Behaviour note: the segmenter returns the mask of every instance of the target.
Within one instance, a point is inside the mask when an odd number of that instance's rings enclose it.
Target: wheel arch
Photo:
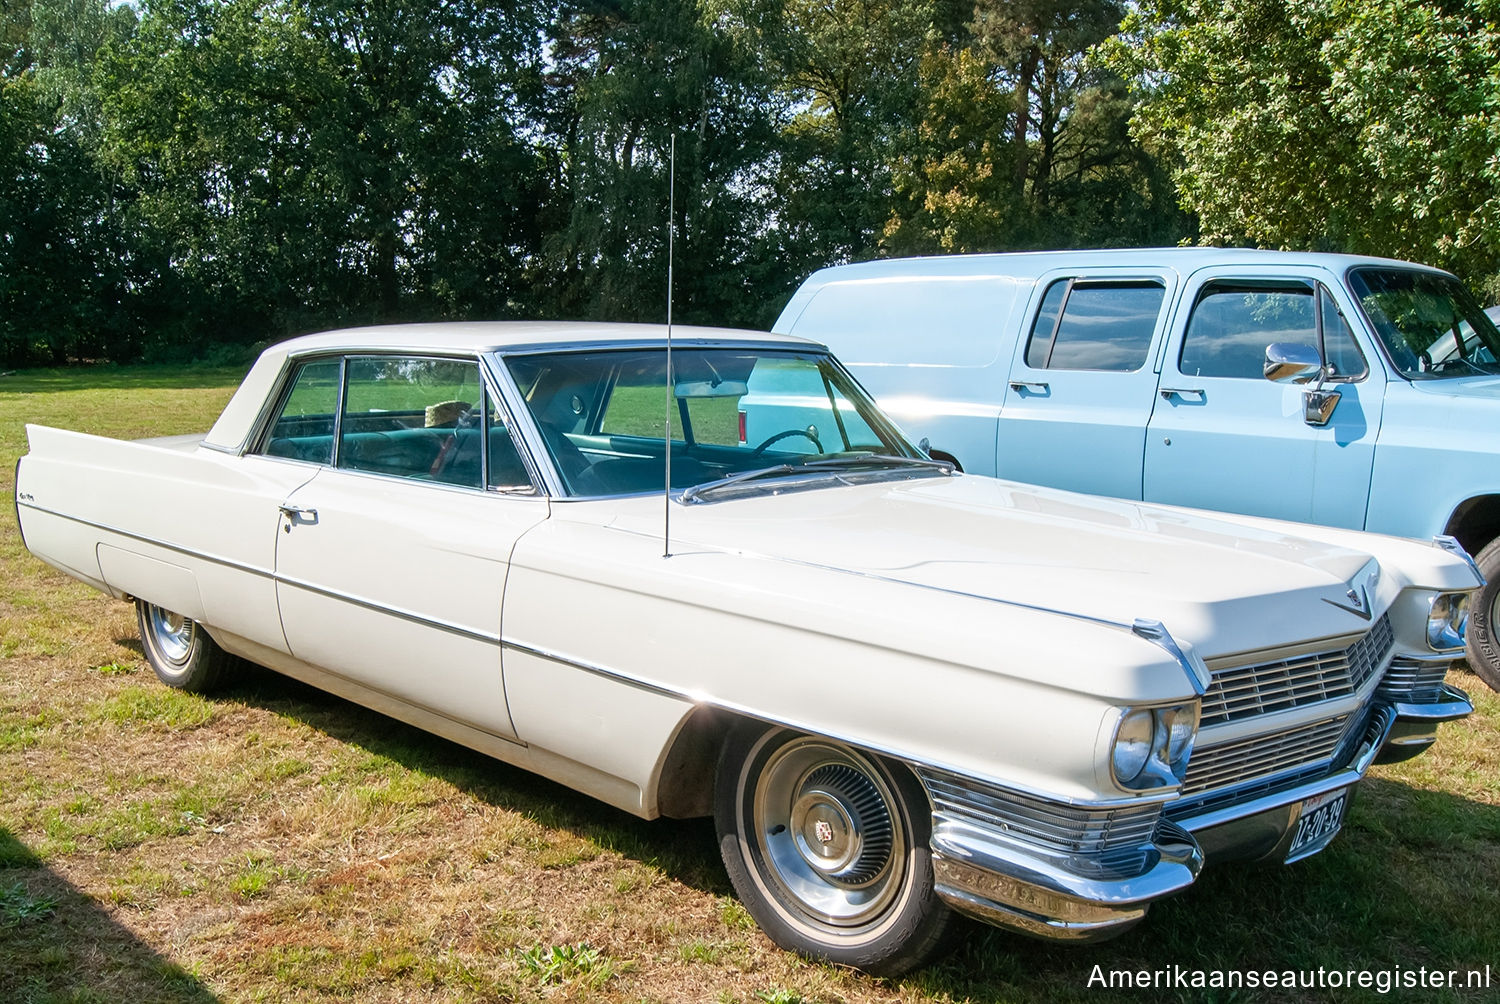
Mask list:
[[[1500,494],[1489,494],[1472,497],[1463,501],[1454,509],[1445,526],[1444,533],[1457,539],[1470,554],[1476,554],[1491,541],[1500,536]]]

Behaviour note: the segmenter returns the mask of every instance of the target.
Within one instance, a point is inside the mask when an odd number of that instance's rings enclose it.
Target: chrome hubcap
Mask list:
[[[765,878],[775,887],[780,902],[794,908],[803,920],[844,928],[867,924],[878,918],[899,892],[906,841],[900,821],[891,808],[894,798],[874,766],[857,753],[816,738],[795,739],[775,751],[766,762],[751,804],[754,833],[767,866]]]
[[[148,620],[154,643],[159,653],[171,663],[180,665],[186,661],[192,646],[196,629],[195,621],[151,604],[148,608]]]

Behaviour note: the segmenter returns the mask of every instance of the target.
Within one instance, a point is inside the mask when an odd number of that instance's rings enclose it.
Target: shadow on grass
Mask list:
[[[517,812],[544,826],[569,830],[603,847],[656,868],[672,879],[715,895],[733,894],[719,857],[711,819],[646,821],[555,782],[266,669],[251,666],[242,681],[218,696],[267,709],[410,769],[433,776],[494,807]]]
[[[208,1004],[218,999],[195,977],[151,950],[99,908],[95,902],[49,869],[9,831],[0,827],[0,1000],[17,1003],[67,1000],[81,1004],[127,1001],[149,1001],[167,1004]]]
[[[1500,914],[1500,808],[1374,776],[1362,783],[1342,835],[1322,854],[1295,865],[1211,864],[1192,888],[1154,906],[1142,924],[1108,943],[1082,946],[1035,941],[976,924],[950,957],[906,978],[909,987],[938,998],[978,1002],[1014,999],[1098,1000],[1112,973],[1173,970],[1298,972],[1317,980],[1319,971],[1470,970],[1500,961],[1500,930],[1491,920]],[[733,895],[718,854],[711,820],[640,820],[582,794],[267,670],[255,670],[224,696],[283,715],[408,768],[440,778],[490,805],[522,813],[541,825],[565,829],[659,870],[674,880],[714,895]],[[1191,1001],[1389,999],[1372,989],[1300,988],[1293,993],[1157,986],[1153,999]],[[1447,1000],[1493,999],[1500,977],[1497,971],[1491,988],[1449,990]]]

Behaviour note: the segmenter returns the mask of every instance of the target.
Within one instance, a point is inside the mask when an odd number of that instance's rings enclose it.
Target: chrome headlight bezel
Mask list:
[[[1445,652],[1461,650],[1465,647],[1467,623],[1472,591],[1458,591],[1435,594],[1430,602],[1426,633],[1428,646],[1435,652]]]
[[[1109,752],[1110,774],[1116,785],[1125,790],[1144,791],[1181,784],[1196,740],[1200,718],[1200,701],[1192,701],[1166,706],[1122,708],[1114,729]]]

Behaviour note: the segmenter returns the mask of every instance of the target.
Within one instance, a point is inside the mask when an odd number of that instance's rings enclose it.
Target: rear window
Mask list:
[[[1030,368],[1108,371],[1131,371],[1140,369],[1145,363],[1166,293],[1163,284],[1151,280],[1097,281],[1070,279],[1053,283],[1046,292],[1032,328],[1025,359]]]

